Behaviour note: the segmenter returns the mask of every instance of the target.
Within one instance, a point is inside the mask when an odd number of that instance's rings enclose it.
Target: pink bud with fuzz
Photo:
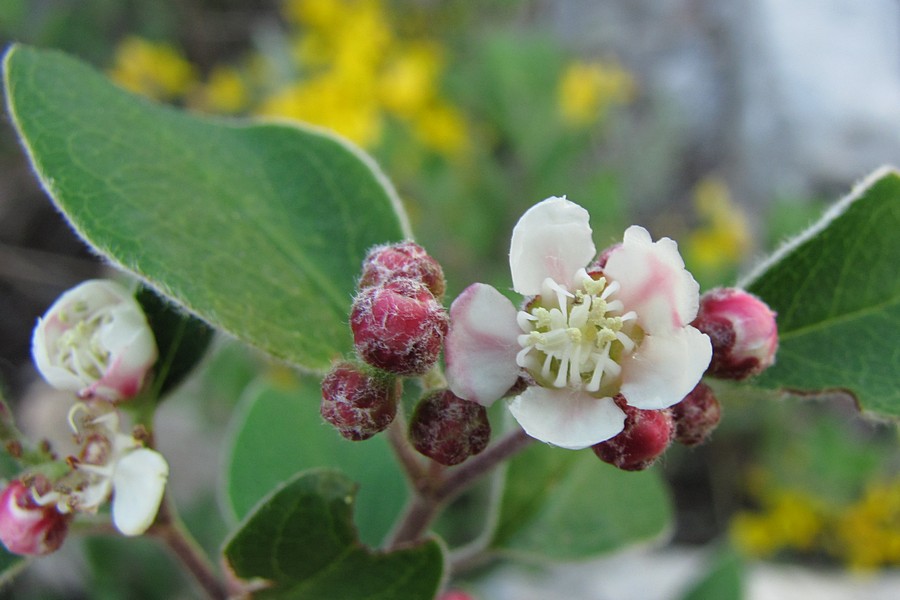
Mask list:
[[[692,325],[709,336],[714,351],[707,374],[719,378],[741,380],[760,373],[774,363],[778,342],[778,332],[774,313],[762,300],[742,290],[731,288],[719,288],[706,293],[701,297],[698,315]]]
[[[636,471],[648,469],[666,450],[671,442],[674,429],[672,417],[669,410],[643,410],[627,405],[621,395],[617,396],[614,401],[626,414],[623,431],[610,439],[592,446],[594,453],[603,461],[627,471]]]
[[[675,428],[674,437],[677,442],[687,446],[695,446],[703,443],[717,426],[721,417],[721,407],[711,388],[704,383],[700,383],[680,402],[670,408]]]
[[[485,407],[477,403],[461,399],[448,390],[442,390],[429,394],[418,405],[409,424],[409,437],[416,450],[435,461],[446,466],[456,465],[484,450],[489,443],[491,431]]]
[[[9,484],[0,496],[0,540],[11,553],[29,556],[39,556],[51,553],[61,546],[67,534],[70,516],[59,513],[54,503],[43,507],[35,501],[32,490],[21,481],[15,480]],[[49,483],[46,479],[40,478],[47,486],[49,492]]]
[[[397,279],[378,286],[366,288],[360,291],[353,303],[350,320],[356,350],[362,360],[370,365],[397,375],[420,375],[426,373],[438,359],[449,327],[449,316],[424,283],[410,279]]]
[[[396,279],[405,278],[420,281],[426,285],[435,298],[442,299],[446,287],[442,266],[420,246],[413,242],[407,241],[395,244],[377,246],[370,251],[363,262],[362,271],[358,285],[360,289],[377,286]]]
[[[323,418],[334,426],[344,438],[355,441],[368,439],[387,428],[396,416],[397,408],[397,398],[394,392],[393,378],[384,374],[373,374],[354,364],[347,362],[342,362],[335,365],[322,381],[322,400],[320,412]]]

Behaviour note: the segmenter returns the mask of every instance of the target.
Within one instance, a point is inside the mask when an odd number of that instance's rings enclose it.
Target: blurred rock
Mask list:
[[[774,0],[635,0],[628,2],[569,0],[565,2],[544,2],[541,13],[565,40],[584,53],[617,57],[638,76],[649,108],[638,106],[639,117],[625,131],[622,139],[635,141],[621,160],[634,163],[629,189],[636,202],[661,202],[673,192],[648,185],[647,181],[665,179],[677,184],[714,170],[724,174],[740,200],[757,206],[777,197],[801,198],[818,194],[830,199],[846,193],[851,183],[883,163],[900,164],[900,4],[894,0],[799,0],[787,3]]]

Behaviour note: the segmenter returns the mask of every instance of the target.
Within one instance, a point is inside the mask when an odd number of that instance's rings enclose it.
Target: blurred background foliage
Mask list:
[[[663,126],[650,133],[635,125],[658,101],[643,80],[612,51],[585,50],[542,27],[542,3],[519,0],[477,2],[413,0],[5,0],[0,3],[0,39],[63,49],[101,67],[119,85],[157,101],[216,116],[297,119],[336,131],[370,151],[400,191],[418,239],[446,267],[450,299],[474,280],[510,287],[506,255],[511,228],[522,211],[545,196],[566,195],[589,209],[598,245],[615,243],[626,225],[637,221],[680,242],[686,262],[704,288],[731,284],[749,262],[810,222],[824,205],[816,198],[774,197],[763,207],[741,202],[721,169],[696,165],[663,186],[671,196],[663,207],[647,203],[635,192],[655,185],[634,185],[635,169],[648,181],[667,177],[657,155],[680,151]],[[673,449],[659,467],[670,482],[677,513],[673,544],[699,545],[729,539],[745,557],[867,570],[900,566],[900,469],[896,427],[863,420],[846,398],[789,399],[721,386],[725,417],[712,442],[696,450]],[[5,120],[0,150],[0,374],[7,394],[24,414],[27,428],[42,417],[26,406],[35,376],[28,363],[28,341],[34,320],[60,291],[101,271],[43,197]],[[256,377],[293,378],[240,347],[223,343],[198,376],[165,405],[159,427],[161,449],[189,465],[173,472],[173,486],[191,528],[210,552],[217,553],[227,526],[215,507],[221,433],[245,386]],[[72,551],[41,561],[3,595],[18,598],[78,597],[115,598],[122,588],[146,598],[170,598],[185,594],[183,580],[170,578],[167,558],[152,544],[111,538],[85,540],[80,558]]]

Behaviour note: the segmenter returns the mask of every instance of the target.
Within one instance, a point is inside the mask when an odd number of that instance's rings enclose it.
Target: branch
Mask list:
[[[459,467],[446,471],[447,475],[438,481],[432,480],[432,485],[417,487],[413,496],[397,525],[392,532],[387,543],[388,548],[394,548],[417,541],[424,535],[444,504],[448,502],[469,488],[483,476],[526,447],[533,439],[517,426],[516,429],[478,455],[470,459]]]
[[[227,600],[228,592],[218,577],[212,564],[202,549],[186,529],[177,514],[167,494],[161,505],[156,521],[146,533],[159,539],[177,558],[211,600]]]

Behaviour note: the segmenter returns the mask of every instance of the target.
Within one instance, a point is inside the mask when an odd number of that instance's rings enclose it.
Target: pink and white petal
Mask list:
[[[621,362],[622,370],[622,384],[620,390],[629,405],[646,410],[654,410],[666,408],[682,400],[697,384],[710,363],[712,352],[710,338],[693,327],[687,326],[668,335],[645,337],[639,348]]]
[[[521,348],[516,340],[521,332],[516,320],[517,312],[511,301],[494,288],[486,284],[476,283],[465,289],[454,301],[450,309],[450,327],[445,345],[446,374],[451,391],[461,398],[488,406],[501,397],[514,385],[520,374],[520,369],[516,362],[516,355]]]
[[[626,229],[623,244],[610,253],[604,272],[608,278],[619,283],[621,287],[614,297],[622,301],[626,311],[635,311],[639,325],[650,334],[665,333],[684,327],[696,317],[699,305],[699,285],[685,268],[676,243],[668,238],[663,238],[654,243],[646,229],[638,226],[633,226]]]
[[[169,471],[168,464],[162,455],[155,451],[147,448],[139,448],[128,453],[117,462],[113,478],[113,487],[112,518],[117,529],[126,536],[133,536],[143,534],[154,521],[162,499]]]
[[[541,294],[543,281],[548,277],[572,290],[572,279],[578,269],[585,267],[594,256],[596,252],[589,223],[589,213],[582,207],[564,198],[551,197],[533,206],[523,214],[513,230],[510,251],[510,266],[514,291],[527,296]]]
[[[529,436],[561,448],[570,449],[582,449],[611,438],[621,432],[624,426],[625,414],[614,402],[611,398],[596,398],[571,388],[554,389],[532,386],[511,401],[509,407],[512,414]]]
[[[100,333],[101,344],[110,351],[113,360],[102,378],[91,387],[91,391],[112,401],[133,397],[140,391],[147,374],[158,358],[158,350],[153,333],[139,307],[123,306],[114,308],[113,320]]]

